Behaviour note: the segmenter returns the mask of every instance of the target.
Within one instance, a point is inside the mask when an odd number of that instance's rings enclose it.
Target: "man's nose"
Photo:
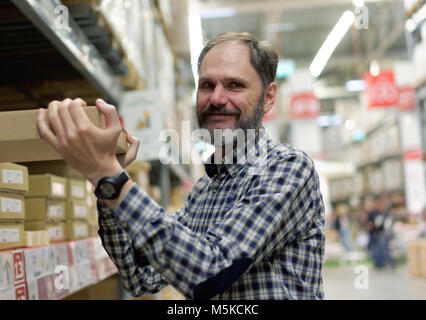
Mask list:
[[[222,85],[216,85],[210,97],[210,103],[213,105],[218,106],[222,106],[226,105],[228,101],[225,90],[224,89]]]

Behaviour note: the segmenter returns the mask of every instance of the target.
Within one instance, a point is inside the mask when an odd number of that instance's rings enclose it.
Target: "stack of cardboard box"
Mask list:
[[[24,227],[23,223],[25,216],[25,208],[24,195],[28,190],[28,169],[24,166],[11,163],[0,163],[0,250],[19,247],[22,247],[24,243]]]
[[[68,179],[67,215],[67,226],[68,240],[72,240],[77,239],[86,238],[90,236],[88,220],[89,216],[89,212],[87,204],[86,180],[80,179]]]
[[[25,231],[47,231],[49,242],[56,242],[66,240],[66,227],[65,223],[66,215],[66,211],[67,179],[62,177],[51,174],[39,174],[33,175],[29,174],[29,191],[26,196],[25,200],[27,211],[25,222]]]
[[[89,222],[89,232],[91,237],[97,237],[99,228],[98,221],[97,205],[96,204],[97,199],[95,195],[94,194],[94,188],[88,180],[86,184],[87,197],[86,202],[87,200],[87,205],[89,213],[88,224]]]
[[[409,243],[407,255],[410,269],[410,273],[415,276],[426,278],[426,239],[418,239]]]

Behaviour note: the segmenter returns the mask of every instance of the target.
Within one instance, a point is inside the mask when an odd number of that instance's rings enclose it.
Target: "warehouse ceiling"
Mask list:
[[[282,58],[295,60],[297,68],[308,67],[324,41],[342,14],[347,10],[356,11],[352,0],[204,0],[199,0],[203,32],[206,40],[220,32],[225,31],[249,32],[259,38],[271,41]],[[406,46],[404,32],[404,10],[402,1],[376,1],[365,1],[368,11],[368,28],[360,29],[353,26],[345,36],[334,52],[320,77],[323,82],[330,86],[342,85],[342,81],[358,78],[368,69],[371,60],[376,59],[384,66],[393,59],[407,59]],[[359,16],[360,23],[367,21]]]

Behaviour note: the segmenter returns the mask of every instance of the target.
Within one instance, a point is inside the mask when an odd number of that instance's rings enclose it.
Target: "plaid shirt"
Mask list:
[[[312,161],[305,153],[285,144],[278,144],[267,137],[263,145],[267,151],[267,165],[260,174],[250,174],[248,170],[256,165],[248,163],[216,164],[205,164],[207,174],[199,179],[188,196],[184,207],[173,214],[168,214],[135,183],[114,212],[102,202],[98,201],[100,235],[104,247],[117,267],[126,290],[133,296],[156,293],[169,283],[189,299],[324,299],[321,273],[324,250],[324,208],[317,175]],[[237,148],[232,154],[234,159],[243,149]]]

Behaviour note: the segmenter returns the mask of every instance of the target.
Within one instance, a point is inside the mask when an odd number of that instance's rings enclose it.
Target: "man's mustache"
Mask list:
[[[226,106],[217,106],[210,104],[201,110],[201,115],[204,116],[207,114],[212,114],[231,115],[240,115],[241,112],[238,110],[228,110],[227,111]]]

